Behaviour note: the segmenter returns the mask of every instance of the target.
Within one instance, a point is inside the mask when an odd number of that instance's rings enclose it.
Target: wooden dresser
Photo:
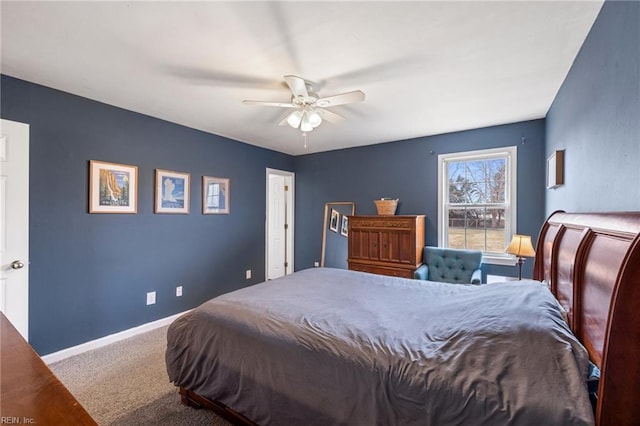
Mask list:
[[[349,216],[348,225],[348,259],[349,269],[358,271],[409,278],[413,278],[413,273],[422,263],[422,255],[424,244],[424,237],[425,215],[403,215],[401,216]]]
[[[1,344],[0,377],[0,410],[2,417],[1,423],[49,425],[88,425],[97,426],[97,424],[57,377],[50,370],[4,315],[0,311],[0,340]]]

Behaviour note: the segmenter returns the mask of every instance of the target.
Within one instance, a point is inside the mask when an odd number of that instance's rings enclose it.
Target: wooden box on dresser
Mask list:
[[[425,215],[369,216],[349,216],[348,225],[348,265],[351,270],[409,278],[413,278],[413,273],[422,263],[422,255],[424,244],[424,231]]]

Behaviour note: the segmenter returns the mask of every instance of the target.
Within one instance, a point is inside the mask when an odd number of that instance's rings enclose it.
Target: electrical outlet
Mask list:
[[[319,262],[315,261],[317,262],[314,262],[314,267],[319,267]]]
[[[250,270],[246,270],[246,279],[251,279],[252,273],[252,271]]]
[[[154,291],[152,292],[148,292],[147,295],[146,303],[147,305],[151,305],[156,303],[156,292]]]
[[[182,296],[182,289],[183,291],[182,285],[176,287],[176,296],[178,297]]]

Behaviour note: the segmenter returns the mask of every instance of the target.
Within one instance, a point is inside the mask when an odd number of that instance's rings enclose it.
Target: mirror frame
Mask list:
[[[330,206],[335,205],[351,205],[351,216],[355,215],[355,202],[327,202],[324,206],[324,217],[323,226],[322,243],[322,247],[320,267],[324,267],[325,263],[326,238],[327,234],[327,228],[330,211]]]

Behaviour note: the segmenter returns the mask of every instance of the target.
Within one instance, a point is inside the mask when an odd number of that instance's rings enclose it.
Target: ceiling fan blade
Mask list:
[[[296,106],[290,103],[272,102],[263,101],[247,100],[245,100],[241,101],[245,104],[251,105],[268,106],[278,107],[289,108],[296,108]]]
[[[327,97],[318,99],[316,102],[317,106],[325,108],[350,103],[361,102],[365,100],[365,94],[359,90],[349,92]]]
[[[251,75],[235,73],[229,73],[208,68],[173,66],[164,66],[164,71],[173,77],[179,78],[193,84],[205,84],[210,86],[229,87],[237,87],[258,88],[274,90],[279,90],[284,86],[284,82],[261,77],[256,75]]]
[[[288,111],[286,113],[278,124],[278,126],[283,126],[289,124],[288,122],[289,116],[293,113]]]
[[[319,113],[323,120],[336,124],[344,121],[345,119],[344,117],[328,110],[318,108],[318,109],[315,110]]]
[[[308,94],[306,86],[305,80],[299,77],[292,75],[286,75],[284,77],[294,97],[304,97],[304,98],[308,97]]]

